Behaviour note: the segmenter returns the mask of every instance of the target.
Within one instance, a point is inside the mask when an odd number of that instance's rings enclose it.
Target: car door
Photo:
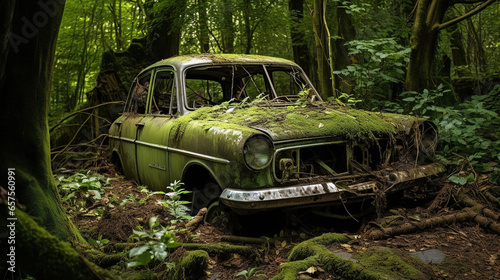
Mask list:
[[[168,162],[168,138],[172,125],[172,121],[177,114],[177,99],[175,77],[175,72],[170,68],[155,69],[147,113],[138,125],[136,146],[137,152],[137,167],[141,183],[146,185],[153,189],[160,190],[164,190],[170,181]]]
[[[118,135],[113,137],[113,141],[118,140],[118,149],[121,159],[123,171],[124,171],[127,177],[139,180],[136,161],[136,148],[137,132],[141,127],[146,110],[152,75],[152,71],[148,71],[135,79],[131,87],[124,112],[113,124],[109,132],[118,130]]]

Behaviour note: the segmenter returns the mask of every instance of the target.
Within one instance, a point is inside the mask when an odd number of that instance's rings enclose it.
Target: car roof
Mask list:
[[[291,61],[286,59],[259,55],[237,54],[195,54],[191,55],[176,56],[159,61],[149,66],[142,71],[143,72],[153,68],[165,66],[173,66],[176,70],[181,71],[185,68],[195,65],[212,64],[216,65],[233,64],[262,64],[285,65],[298,67],[298,65]]]

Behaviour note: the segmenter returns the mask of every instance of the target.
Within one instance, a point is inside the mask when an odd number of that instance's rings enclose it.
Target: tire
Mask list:
[[[193,191],[191,206],[191,214],[196,215],[199,211],[201,209],[206,207],[207,208],[213,203],[218,201],[221,193],[221,189],[217,183],[213,182],[208,182],[201,188],[194,188]]]

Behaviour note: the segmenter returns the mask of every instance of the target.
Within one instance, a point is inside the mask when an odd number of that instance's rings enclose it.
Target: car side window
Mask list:
[[[135,79],[133,84],[132,89],[129,95],[128,103],[126,107],[126,112],[133,113],[141,114],[145,114],[146,109],[147,99],[148,93],[150,89],[150,85],[151,73],[149,73]]]
[[[176,91],[175,78],[174,72],[170,70],[166,70],[157,72],[155,76],[152,101],[151,107],[151,114],[171,115],[175,115],[177,112]]]

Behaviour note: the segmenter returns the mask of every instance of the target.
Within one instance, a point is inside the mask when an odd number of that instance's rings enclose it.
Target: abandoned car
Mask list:
[[[219,204],[241,214],[284,207],[313,207],[325,215],[342,215],[331,210],[333,206],[352,202],[360,207],[375,207],[369,203],[360,203],[381,194],[385,195],[423,183],[446,169],[433,159],[438,137],[435,125],[431,122],[415,117],[357,110],[331,102],[323,101],[301,68],[293,62],[284,59],[247,55],[210,55],[206,54],[175,57],[160,61],[143,70],[133,82],[123,113],[110,127],[110,145],[114,159],[127,176],[155,190],[163,190],[172,182],[180,180],[191,193],[191,209],[194,214],[203,207],[215,207]]]

